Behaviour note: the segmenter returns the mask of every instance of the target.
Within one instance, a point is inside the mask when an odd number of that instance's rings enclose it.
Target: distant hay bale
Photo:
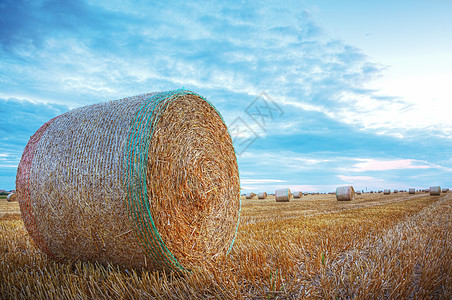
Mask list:
[[[436,196],[441,194],[441,187],[439,186],[433,186],[429,188],[430,195],[432,195]]]
[[[394,193],[398,193],[399,191],[396,189],[394,189]]]
[[[251,199],[255,197],[257,195],[255,193],[251,192],[252,193],[247,193],[246,195],[246,199]]]
[[[361,195],[363,193],[360,191],[356,191],[356,193],[355,191],[356,195]]]
[[[294,198],[301,198],[303,194],[301,191],[296,191],[298,192],[294,192],[293,195]]]
[[[415,194],[415,188],[409,188],[409,194]]]
[[[128,267],[177,271],[188,270],[225,254],[231,249],[236,233],[240,208],[240,186],[236,155],[227,127],[217,110],[204,98],[190,91],[177,90],[141,95],[75,109],[48,121],[30,138],[19,165],[16,182],[19,203],[25,226],[37,246],[51,257],[67,260],[95,261],[104,264],[110,263]]]
[[[442,193],[448,193],[449,192],[449,188],[443,188],[442,191]]]
[[[7,195],[7,202],[16,202],[17,200],[17,194],[15,193],[11,193]]]
[[[383,191],[384,195],[388,195],[391,194],[391,190],[389,189],[384,189],[384,193]]]
[[[353,187],[354,186],[341,186],[336,188],[336,197],[337,201],[353,201],[355,198],[355,191]]]
[[[284,188],[282,189],[277,189],[275,192],[275,196],[276,202],[288,202],[290,201],[291,193],[289,188]]]
[[[260,192],[258,195],[258,199],[266,199],[267,197],[267,193],[265,192]]]

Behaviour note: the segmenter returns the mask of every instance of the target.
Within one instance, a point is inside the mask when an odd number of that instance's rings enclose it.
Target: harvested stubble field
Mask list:
[[[263,199],[242,200],[242,217],[235,245],[229,256],[210,263],[185,275],[123,269],[119,267],[77,262],[57,262],[49,259],[35,248],[23,225],[17,203],[7,203],[5,199],[0,199],[0,295],[2,299],[59,299],[63,298],[80,299],[216,298],[288,299],[309,298],[421,298],[450,299],[452,292],[452,193],[443,194],[439,197],[420,194],[399,193],[386,196],[381,194],[365,194],[358,196],[354,202],[337,202],[334,195],[303,196],[288,203],[276,203],[273,196]]]

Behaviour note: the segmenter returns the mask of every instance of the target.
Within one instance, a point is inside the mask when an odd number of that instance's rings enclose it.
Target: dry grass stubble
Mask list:
[[[354,206],[341,211],[335,199],[328,199],[321,195],[303,200],[313,203],[294,202],[277,204],[270,199],[255,207],[256,200],[243,203],[243,214],[250,222],[241,224],[236,244],[228,259],[213,261],[185,276],[178,277],[164,273],[121,269],[111,266],[104,267],[96,264],[75,262],[67,264],[50,260],[33,246],[17,213],[5,215],[0,219],[0,292],[3,298],[76,298],[80,299],[99,298],[103,299],[120,298],[124,299],[157,298],[264,298],[293,299],[309,297],[326,298],[334,297],[343,298],[448,298],[451,294],[451,247],[452,243],[451,230],[452,195],[446,194],[440,197],[426,195],[407,197],[400,193],[387,203],[370,205],[377,201],[377,197],[369,198],[365,195],[357,200]],[[286,218],[259,218],[260,214],[277,216],[278,211],[284,212]],[[284,204],[293,206],[295,213],[290,216]],[[299,213],[304,209],[313,211],[311,215]],[[386,202],[388,196],[380,195]],[[315,205],[320,205],[320,211],[316,210]]]

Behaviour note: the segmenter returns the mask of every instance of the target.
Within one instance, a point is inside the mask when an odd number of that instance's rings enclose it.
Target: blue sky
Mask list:
[[[206,3],[175,1],[152,4],[148,1],[20,1],[0,0],[0,189],[14,189],[17,164],[29,137],[47,120],[75,107],[154,91],[186,88],[203,95],[217,107],[230,127],[237,151],[243,192],[274,192],[274,188],[289,187],[293,190],[328,192],[340,185],[352,184],[358,189],[428,187],[432,185],[451,186],[452,164],[452,90],[450,82],[452,75],[452,4],[448,1],[380,1],[372,3],[360,1],[266,1],[261,3],[256,1],[228,3],[210,1]]]

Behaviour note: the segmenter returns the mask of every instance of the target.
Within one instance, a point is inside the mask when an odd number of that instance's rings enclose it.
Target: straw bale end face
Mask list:
[[[7,202],[16,202],[17,200],[17,194],[15,193],[11,193],[7,195]]]
[[[292,195],[289,188],[286,188],[282,189],[277,189],[275,192],[275,198],[276,202],[289,202]]]
[[[441,187],[439,186],[433,186],[429,188],[429,191],[430,195],[434,196],[438,196],[441,195]]]
[[[251,192],[252,193],[247,193],[246,195],[246,199],[252,199],[257,195],[255,193]]]
[[[337,201],[351,201],[355,200],[355,191],[353,187],[354,186],[341,186],[336,188],[336,197]]]
[[[294,198],[301,198],[303,194],[301,191],[296,191],[298,192],[294,192],[293,195]]]
[[[175,91],[147,94],[76,109],[62,115],[45,124],[29,142],[18,169],[17,186],[22,214],[28,230],[38,246],[49,255],[65,259],[78,258],[82,260],[117,264],[132,267],[179,271],[198,266],[229,251],[235,238],[240,212],[240,187],[236,157],[230,135],[220,115],[207,100],[189,90]]]
[[[258,199],[266,199],[268,195],[267,194],[266,192],[260,192],[258,195]]]

